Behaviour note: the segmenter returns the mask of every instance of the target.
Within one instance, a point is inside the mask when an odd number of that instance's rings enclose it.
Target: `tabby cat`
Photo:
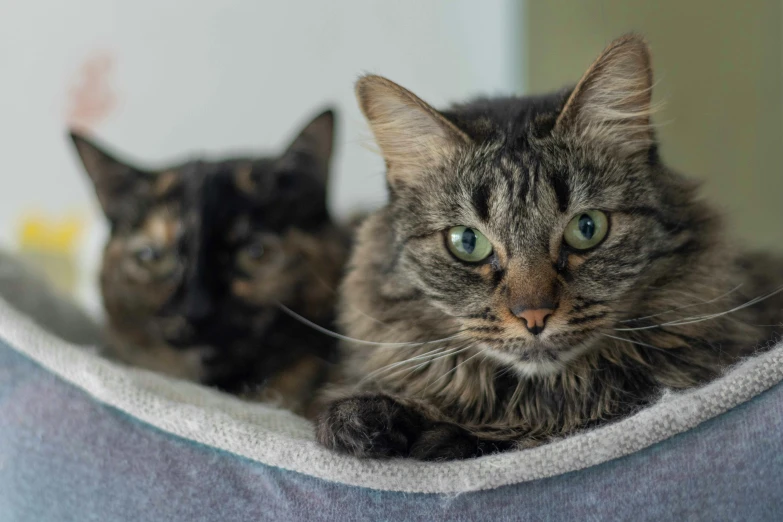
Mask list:
[[[284,405],[300,411],[323,376],[327,361],[333,357],[334,341],[299,323],[279,308],[278,303],[324,327],[332,327],[335,290],[350,246],[345,231],[331,220],[325,202],[333,140],[334,115],[330,110],[313,119],[280,157],[239,157],[214,161],[198,160],[158,169],[143,169],[118,159],[103,148],[75,133],[71,135],[112,229],[104,253],[100,281],[108,323],[110,352],[124,362],[216,386],[231,392],[279,400]]]
[[[343,344],[345,390],[322,409],[316,428],[317,441],[331,449],[361,457],[410,457],[420,459],[456,459],[530,446],[628,415],[656,398],[662,388],[685,389],[714,378],[728,365],[766,345],[783,329],[783,262],[770,256],[741,254],[724,242],[720,218],[697,197],[695,184],[667,167],[659,156],[650,117],[652,76],[648,46],[640,37],[626,36],[611,43],[574,87],[546,96],[479,100],[439,112],[402,87],[376,75],[358,81],[357,97],[385,159],[391,196],[388,204],[363,223],[341,292],[337,322],[354,341]]]

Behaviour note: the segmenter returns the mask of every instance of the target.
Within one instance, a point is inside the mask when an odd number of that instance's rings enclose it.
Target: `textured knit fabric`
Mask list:
[[[193,385],[118,366],[45,334],[8,307],[0,304],[0,393],[0,521],[101,520],[163,520],[196,522],[204,520],[570,520],[606,519],[783,520],[783,386],[775,386],[783,372],[783,346],[745,362],[711,385],[685,394],[671,394],[629,419],[533,449],[450,463],[421,463],[409,461],[362,461],[330,454],[313,444],[310,424],[286,412],[242,401]]]

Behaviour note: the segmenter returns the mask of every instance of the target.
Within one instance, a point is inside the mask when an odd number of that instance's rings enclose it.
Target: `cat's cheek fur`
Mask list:
[[[135,320],[140,317],[149,318],[150,314],[154,314],[170,297],[174,290],[175,285],[171,282],[160,282],[148,280],[141,281],[138,273],[141,269],[137,267],[128,267],[133,262],[129,257],[125,243],[122,239],[112,239],[105,250],[101,274],[101,288],[105,305],[110,312],[115,311],[118,319],[121,313]]]
[[[433,305],[449,315],[457,318],[480,313],[486,308],[488,300],[492,299],[497,289],[497,284],[493,280],[495,273],[488,263],[469,264],[455,259],[446,247],[444,234],[441,232],[409,241],[402,249],[399,262],[414,279],[413,284],[420,291],[433,297]]]

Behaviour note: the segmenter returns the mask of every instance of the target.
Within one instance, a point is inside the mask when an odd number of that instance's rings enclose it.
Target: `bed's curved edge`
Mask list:
[[[783,380],[783,343],[734,367],[723,377],[701,388],[683,393],[668,394],[655,404],[624,420],[532,449],[489,456],[469,461],[438,463],[423,463],[407,460],[380,461],[360,460],[333,454],[315,445],[307,422],[287,412],[244,402],[199,386],[146,372],[122,367],[60,340],[41,329],[0,299],[0,335],[16,350],[97,399],[165,432],[226,451],[264,464],[343,484],[388,491],[453,494],[494,488],[583,469],[630,454],[690,429],[745,402]]]

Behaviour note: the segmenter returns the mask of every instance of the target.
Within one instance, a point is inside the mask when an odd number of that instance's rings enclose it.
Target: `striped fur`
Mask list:
[[[317,439],[337,451],[368,457],[406,456],[424,459],[467,458],[490,452],[533,445],[630,414],[655,398],[663,388],[684,389],[712,379],[728,365],[764,346],[783,330],[783,294],[778,293],[749,306],[742,306],[783,286],[783,269],[780,259],[741,252],[725,241],[720,218],[698,196],[695,184],[664,165],[658,157],[649,115],[652,76],[648,48],[639,37],[627,36],[611,44],[575,88],[540,97],[479,100],[438,113],[407,91],[375,76],[361,79],[356,92],[387,161],[391,201],[364,223],[342,288],[338,322],[349,337],[388,345],[344,342],[342,384],[334,389],[318,420]],[[532,335],[509,309],[509,295],[534,293],[551,284],[559,304],[540,335]],[[563,229],[574,216],[595,208],[608,214],[611,228],[604,242],[587,252],[574,251],[563,242]],[[443,232],[458,224],[477,228],[491,240],[495,253],[484,263],[466,264],[448,253]],[[440,146],[416,148],[401,163],[400,137],[415,141],[422,128],[428,133],[419,142],[431,143],[435,133]],[[384,107],[381,117],[366,107]]]

